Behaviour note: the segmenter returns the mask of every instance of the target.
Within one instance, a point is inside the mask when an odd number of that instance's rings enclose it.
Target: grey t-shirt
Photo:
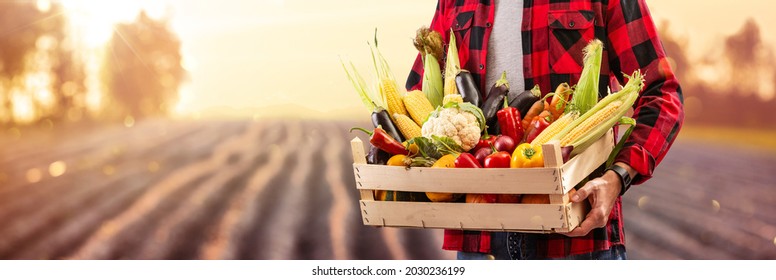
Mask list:
[[[485,89],[488,92],[492,86],[501,76],[502,72],[506,71],[510,89],[521,91],[525,90],[525,84],[523,70],[523,54],[522,45],[521,28],[523,17],[523,0],[495,0],[495,15],[492,32],[488,44],[486,80]],[[483,95],[488,95],[486,91]]]

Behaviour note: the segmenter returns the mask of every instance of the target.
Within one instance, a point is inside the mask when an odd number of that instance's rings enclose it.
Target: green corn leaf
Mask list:
[[[354,65],[350,62],[351,69],[350,71],[343,61],[340,59],[343,68],[349,80],[359,95],[366,108],[371,112],[374,111],[377,105],[370,96],[369,92],[363,77],[359,74]]]
[[[443,79],[441,73],[441,68],[437,60],[434,55],[430,53],[426,55],[425,54],[423,82],[422,90],[427,97],[434,108],[442,106],[443,98]]]
[[[622,137],[616,145],[610,154],[608,159],[606,163],[606,167],[611,166],[616,158],[617,154],[622,150],[626,141],[629,137],[636,125],[635,119],[628,117],[622,117],[619,122],[620,125],[629,125],[628,129],[625,131]]]

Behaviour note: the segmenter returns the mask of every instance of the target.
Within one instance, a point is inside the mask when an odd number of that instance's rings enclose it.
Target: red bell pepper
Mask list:
[[[497,112],[497,117],[501,132],[502,135],[506,135],[512,138],[513,140],[518,141],[524,137],[524,130],[522,126],[522,122],[520,114],[517,108],[509,107],[506,98],[504,101],[504,108],[503,108]]]
[[[533,141],[542,131],[550,125],[550,122],[546,119],[550,116],[545,117],[541,117],[537,116],[531,122],[528,134],[527,134],[524,142],[529,143]]]
[[[478,144],[471,150],[475,151],[479,150],[481,148],[490,148],[491,146],[494,142],[497,137],[494,135],[488,135],[486,130],[484,135],[483,136],[478,142]]]
[[[492,154],[485,158],[485,163],[484,168],[510,168],[511,160],[511,153],[504,151],[499,152],[492,153]]]
[[[458,155],[458,156],[455,160],[455,167],[458,168],[482,168],[482,165],[480,165],[477,159],[472,154],[468,153],[462,153]]]
[[[487,168],[509,168],[510,166],[511,156],[509,152],[502,151],[497,153],[491,145],[490,149],[494,152],[487,156],[484,161],[485,162],[484,167]],[[496,203],[498,199],[499,195],[495,194],[470,194],[472,193],[466,195],[466,203]]]
[[[352,128],[351,131],[356,130],[360,130],[370,135],[370,143],[374,146],[392,155],[400,154],[405,155],[409,155],[409,152],[403,144],[392,137],[384,130],[379,126],[372,132],[362,128]]]

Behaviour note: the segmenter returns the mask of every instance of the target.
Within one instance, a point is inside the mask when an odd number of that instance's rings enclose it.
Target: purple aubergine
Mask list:
[[[379,126],[384,130],[397,141],[401,142],[405,141],[402,135],[396,127],[390,117],[386,109],[378,106],[374,110],[371,115],[372,122],[375,128]]]
[[[521,92],[514,91],[507,94],[507,98],[509,103],[509,107],[517,108],[521,116],[526,116],[527,113],[532,105],[541,98],[541,92],[538,84],[531,89]]]
[[[573,146],[563,146],[565,147],[561,147],[561,151],[562,159],[564,163],[568,161],[570,159],[570,155],[573,150]]]
[[[369,151],[367,155],[367,163],[369,164],[386,165],[391,156],[390,154],[374,146],[371,146]]]
[[[476,82],[470,72],[466,70],[462,70],[456,75],[455,80],[458,92],[462,97],[463,101],[470,103],[480,108],[482,103],[482,96],[480,93],[479,88]]]
[[[486,99],[483,103],[481,108],[487,124],[489,133],[494,134],[498,134],[498,121],[496,114],[504,105],[504,99],[509,92],[509,84],[506,78],[506,74],[505,70],[502,74],[501,78],[494,83],[489,92]]]

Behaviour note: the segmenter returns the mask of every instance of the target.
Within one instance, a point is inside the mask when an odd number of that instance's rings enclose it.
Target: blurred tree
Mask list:
[[[33,113],[31,121],[46,119],[61,120],[78,105],[74,100],[82,99],[86,90],[84,84],[85,75],[83,65],[75,54],[72,44],[67,44],[67,20],[59,3],[51,3],[44,10],[33,1],[0,1],[0,53],[0,124],[16,123],[14,94],[23,95],[30,102],[24,106]],[[48,94],[45,101],[31,91],[32,83],[39,89],[47,89]],[[28,78],[32,73],[34,78]]]
[[[14,122],[15,118],[11,92],[15,78],[25,71],[26,57],[36,49],[36,43],[38,38],[42,35],[43,31],[40,25],[33,24],[45,17],[42,12],[38,10],[34,3],[25,1],[1,1],[0,6],[0,49],[0,95],[2,95],[2,111],[0,111],[0,118],[4,122]]]
[[[56,43],[53,48],[46,50],[48,53],[50,66],[49,70],[53,76],[51,83],[51,87],[54,107],[47,114],[43,113],[41,117],[47,117],[57,121],[69,120],[74,121],[80,120],[85,114],[86,109],[86,95],[87,89],[85,84],[86,78],[86,72],[84,63],[82,58],[76,51],[76,42],[72,42],[72,37],[68,36],[68,23],[65,17],[53,17],[48,23],[47,30],[50,37]],[[56,3],[51,8],[54,14],[61,14],[62,6]]]
[[[158,116],[167,114],[178,97],[178,89],[185,76],[185,71],[181,65],[180,41],[174,33],[170,30],[166,19],[153,20],[143,10],[133,23],[116,24],[113,35],[108,43],[102,71],[103,79],[110,104],[108,113],[120,118],[131,116],[136,119],[151,116]]]
[[[667,55],[673,63],[672,67],[676,76],[680,82],[686,82],[688,75],[691,71],[691,64],[687,56],[688,39],[677,37],[670,29],[670,21],[664,20],[659,26],[659,32],[661,37],[662,43]]]

